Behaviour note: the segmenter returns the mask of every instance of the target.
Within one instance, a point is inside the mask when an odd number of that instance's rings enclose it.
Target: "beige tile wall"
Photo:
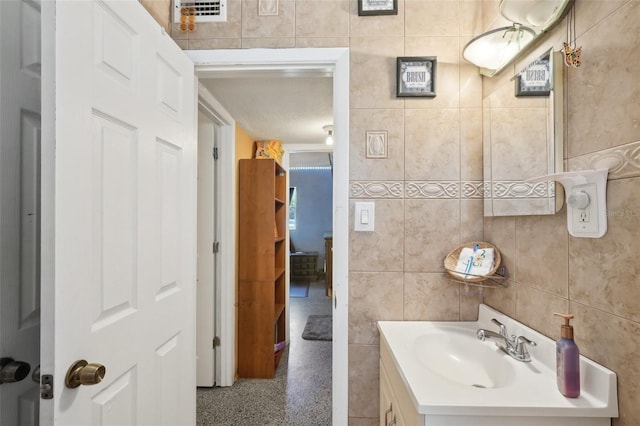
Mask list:
[[[350,141],[350,180],[353,207],[355,200],[372,200],[376,202],[376,231],[372,233],[350,233],[349,412],[350,424],[378,424],[378,320],[426,319],[447,320],[474,319],[482,296],[476,291],[464,291],[447,279],[442,270],[442,261],[448,250],[461,241],[479,239],[482,235],[482,80],[475,68],[461,60],[461,48],[479,25],[480,4],[475,1],[437,1],[399,0],[399,15],[389,16],[358,17],[356,0],[280,0],[278,17],[258,17],[256,0],[229,0],[229,22],[225,24],[200,24],[194,33],[180,33],[175,26],[172,35],[181,46],[188,49],[255,47],[350,47]],[[395,97],[397,56],[438,56],[436,98],[404,99]],[[388,132],[388,154],[386,159],[365,158],[365,134],[367,130]]]
[[[566,212],[546,217],[493,218],[482,221],[482,117],[483,81],[476,69],[460,59],[463,44],[486,28],[487,12],[496,9],[498,0],[398,0],[398,16],[358,17],[356,0],[279,0],[279,16],[258,17],[256,0],[228,0],[228,23],[200,24],[194,33],[182,33],[172,27],[173,38],[185,49],[272,47],[349,47],[351,76],[350,107],[350,187],[353,200],[376,201],[376,232],[350,234],[349,413],[351,425],[372,425],[378,422],[378,338],[375,321],[401,319],[474,320],[483,292],[461,288],[444,277],[441,264],[446,252],[460,242],[484,238],[499,246],[512,276],[511,288],[487,293],[483,300],[555,338],[558,326],[550,312],[571,310],[576,316],[576,332],[582,352],[619,372],[621,417],[617,425],[640,425],[639,391],[640,369],[636,354],[640,351],[640,282],[638,264],[640,212],[638,160],[639,105],[638,80],[640,16],[638,1],[577,1],[577,27],[585,51],[582,68],[568,71],[568,164],[573,167],[623,157],[636,166],[622,166],[609,186],[610,231],[602,240],[580,240],[569,238],[565,228]],[[437,97],[406,100],[395,96],[395,57],[415,55],[438,56]],[[388,159],[368,159],[365,155],[365,131],[388,131]],[[559,44],[566,32],[562,25],[545,42]]]
[[[475,319],[481,295],[476,291],[465,292],[444,275],[441,263],[449,250],[463,240],[476,239],[482,236],[482,201],[476,186],[482,179],[482,116],[481,79],[476,70],[461,60],[461,48],[472,35],[475,1],[399,1],[398,16],[357,17],[356,1],[351,3],[350,55],[351,59],[351,89],[350,174],[352,201],[371,200],[376,201],[376,231],[372,233],[350,232],[349,366],[349,412],[351,424],[378,424],[378,334],[374,324],[379,320],[450,320]],[[437,56],[436,98],[401,99],[395,96],[396,60],[397,56]],[[390,156],[385,160],[365,158],[365,135],[366,130],[388,130]],[[390,189],[383,191],[377,189],[382,185]],[[361,374],[364,367],[371,374]]]
[[[170,16],[171,0],[138,0],[147,10],[160,25],[167,31],[171,29]]]
[[[499,246],[512,276],[511,287],[506,290],[494,290],[486,295],[485,302],[554,338],[559,338],[559,321],[551,316],[554,311],[566,311],[575,314],[576,341],[584,355],[607,366],[617,373],[620,417],[612,423],[618,426],[640,425],[640,365],[637,355],[640,350],[640,264],[637,260],[640,250],[640,104],[639,68],[629,64],[640,64],[640,3],[636,1],[577,1],[576,6],[577,45],[583,47],[581,68],[566,68],[567,124],[565,158],[570,170],[610,167],[607,191],[608,233],[601,239],[587,239],[570,237],[566,229],[566,208],[554,216],[485,218],[485,239]],[[566,26],[562,25],[546,38],[558,49],[566,35]],[[626,52],[621,59],[619,51]],[[485,96],[489,90],[485,84]]]

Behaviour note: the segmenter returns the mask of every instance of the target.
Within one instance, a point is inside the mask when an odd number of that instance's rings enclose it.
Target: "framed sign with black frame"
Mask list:
[[[531,63],[518,74],[515,79],[515,97],[534,96],[549,96],[551,88],[551,69],[550,56],[548,55]]]
[[[386,15],[397,15],[398,11],[397,0],[358,0],[358,15],[361,16]]]
[[[397,57],[396,97],[436,97],[436,79],[437,57],[429,56],[427,57]]]

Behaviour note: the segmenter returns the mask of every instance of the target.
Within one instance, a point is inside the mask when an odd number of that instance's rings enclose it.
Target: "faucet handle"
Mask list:
[[[524,336],[518,336],[516,339],[516,344],[515,351],[517,359],[524,361],[530,361],[531,359],[530,355],[526,349],[526,345],[533,346],[531,347],[537,346],[536,342],[532,341]]]
[[[500,334],[506,338],[507,336],[508,338],[507,333],[506,326],[499,321],[495,318],[494,318],[490,321],[493,323],[497,325],[498,326],[500,330]]]
[[[527,344],[531,346],[535,346],[537,345],[536,342],[532,341],[529,339],[523,336],[518,336],[517,339],[517,343],[518,345],[522,345]]]

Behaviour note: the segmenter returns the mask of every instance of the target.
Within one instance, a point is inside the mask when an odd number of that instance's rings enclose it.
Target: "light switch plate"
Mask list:
[[[354,231],[360,231],[371,232],[375,230],[375,202],[355,202],[354,225]]]

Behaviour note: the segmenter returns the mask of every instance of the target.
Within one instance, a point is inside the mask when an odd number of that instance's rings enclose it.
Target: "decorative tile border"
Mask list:
[[[443,182],[427,181],[411,181],[405,183],[406,198],[411,198],[415,199],[424,198],[431,198],[444,199],[459,198],[460,188],[460,182],[453,182],[447,181]]]
[[[482,187],[483,193],[483,198],[486,199],[491,198],[491,183],[490,181],[487,181],[483,182],[483,189]]]
[[[485,193],[484,182],[480,181],[405,181],[352,181],[350,185],[350,194],[351,198],[391,198],[400,199],[404,198],[413,199],[482,199]]]
[[[485,197],[502,198],[546,198],[555,196],[555,186],[554,182],[541,182],[531,183],[520,181],[493,181],[493,182],[484,182],[485,193]]]
[[[483,199],[484,197],[485,187],[484,182],[480,181],[461,181],[462,191],[461,198],[468,199]]]
[[[551,182],[528,183],[519,181],[495,181],[491,182],[471,181],[358,181],[353,181],[350,185],[350,192],[351,198],[404,198],[406,193],[406,198],[451,199],[457,198],[468,199],[496,198],[502,199],[515,198],[551,198],[555,196],[555,185]],[[628,144],[568,159],[568,167],[569,171],[609,167],[609,180],[640,177],[640,140]]]
[[[555,198],[555,182],[541,182],[531,183],[520,181],[431,181],[351,181],[350,186],[350,197],[355,199],[382,198],[400,199],[404,198],[411,199],[481,199],[485,198],[504,199],[537,198]]]
[[[569,170],[572,171],[590,169],[609,168],[609,172],[608,179],[611,180],[636,177],[640,177],[640,141],[637,141],[616,147],[603,150],[593,153],[582,155],[568,160]]]
[[[350,194],[351,198],[403,198],[404,191],[403,190],[403,182],[399,181],[383,182],[385,181],[358,181],[354,182],[351,182],[350,189]]]

